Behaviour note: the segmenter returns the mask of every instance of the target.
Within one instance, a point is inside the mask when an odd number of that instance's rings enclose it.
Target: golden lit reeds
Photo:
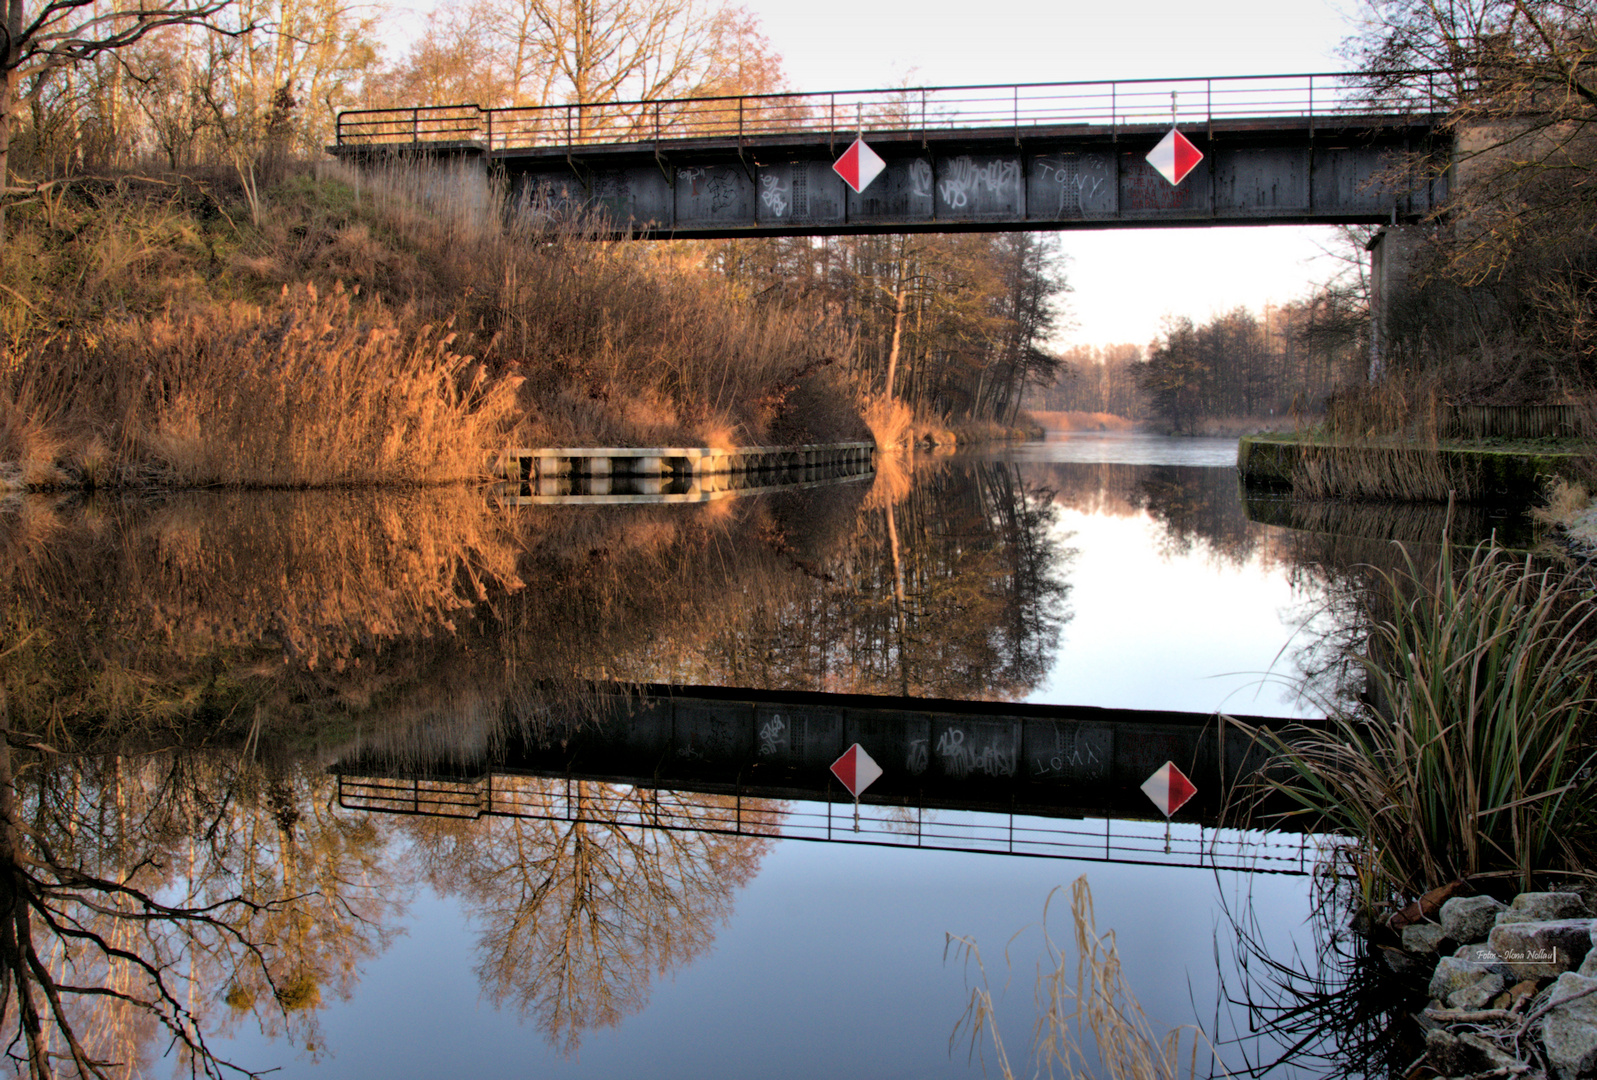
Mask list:
[[[900,451],[908,446],[914,424],[914,413],[904,402],[887,394],[876,394],[867,398],[863,412],[863,419],[870,431],[878,449],[884,451]]]
[[[218,185],[128,186],[78,191],[50,221],[18,217],[15,251],[29,256],[0,260],[0,483],[29,486],[149,483],[311,486],[342,483],[429,482],[475,476],[505,441],[549,445],[689,445],[828,441],[864,437],[856,393],[846,371],[851,342],[822,307],[740,301],[697,249],[603,240],[600,222],[564,220],[474,170],[409,163],[365,172],[326,164],[259,193],[258,213],[245,213]]]
[[[163,476],[183,485],[313,486],[386,482],[424,483],[482,476],[489,449],[503,443],[516,422],[518,378],[490,378],[480,363],[452,349],[455,337],[447,328],[410,324],[379,306],[354,307],[352,295],[338,288],[325,295],[310,286],[284,290],[276,302],[263,308],[236,305],[138,321],[124,327],[107,327],[92,339],[58,338],[26,356],[20,406],[68,398],[83,424],[99,423],[130,460],[158,468]]]
[[[757,444],[769,441],[826,441],[863,436],[855,394],[837,362],[850,353],[850,341],[819,308],[767,307],[736,301],[724,280],[704,270],[701,256],[681,246],[604,240],[605,221],[561,219],[534,197],[516,195],[469,169],[424,169],[408,166],[359,172],[331,166],[322,168],[324,182],[347,183],[397,246],[425,254],[425,265],[373,276],[372,287],[410,297],[449,296],[462,324],[481,329],[485,358],[508,363],[527,376],[533,438],[549,445]]]

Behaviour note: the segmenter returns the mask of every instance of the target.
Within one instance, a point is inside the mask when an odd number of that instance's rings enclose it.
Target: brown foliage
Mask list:
[[[0,324],[14,332],[0,362],[0,461],[21,462],[12,477],[106,482],[152,469],[178,482],[294,485],[455,479],[480,473],[491,450],[511,440],[545,445],[813,441],[864,436],[846,363],[850,341],[819,306],[742,303],[723,280],[681,261],[675,247],[600,242],[582,224],[552,221],[536,204],[515,200],[474,173],[400,167],[370,175],[335,168],[290,178],[248,215],[216,184],[75,186],[68,199],[19,238],[30,257],[0,262]],[[104,461],[88,460],[96,438]]]

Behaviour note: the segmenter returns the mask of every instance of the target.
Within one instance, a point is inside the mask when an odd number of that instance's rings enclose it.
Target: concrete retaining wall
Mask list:
[[[495,457],[494,474],[526,488],[526,497],[576,497],[693,495],[709,492],[759,488],[874,472],[874,444],[869,441],[777,447],[754,446],[728,449],[675,447],[508,448]]]

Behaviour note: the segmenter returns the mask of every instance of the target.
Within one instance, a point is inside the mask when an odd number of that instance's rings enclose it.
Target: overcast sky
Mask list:
[[[941,85],[1322,72],[1348,69],[1338,47],[1356,28],[1357,0],[1221,0],[1217,2],[1036,0],[744,0],[780,53],[793,89],[808,91],[911,85]],[[1333,229],[1277,226],[1248,228],[1070,231],[1062,234],[1076,328],[1056,344],[1148,343],[1166,312],[1206,319],[1212,312],[1293,300],[1336,269],[1319,251],[1331,243]]]

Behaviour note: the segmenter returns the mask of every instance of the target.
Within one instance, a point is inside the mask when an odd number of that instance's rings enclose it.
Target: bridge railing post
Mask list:
[[[1207,136],[1212,139],[1213,112],[1212,97],[1212,79],[1206,79],[1206,111],[1207,115],[1206,124]]]
[[[927,149],[927,92],[925,88],[921,89],[921,140],[923,149]]]
[[[1315,128],[1314,91],[1314,79],[1312,73],[1308,77],[1308,108],[1309,134],[1312,140]]]
[[[829,153],[834,151],[835,137],[835,94],[829,94],[828,143]]]
[[[1117,94],[1118,84],[1111,81],[1111,127],[1112,141],[1118,141],[1118,125]]]
[[[419,118],[420,108],[414,108],[411,110],[412,116],[412,139],[413,143],[419,143]]]

